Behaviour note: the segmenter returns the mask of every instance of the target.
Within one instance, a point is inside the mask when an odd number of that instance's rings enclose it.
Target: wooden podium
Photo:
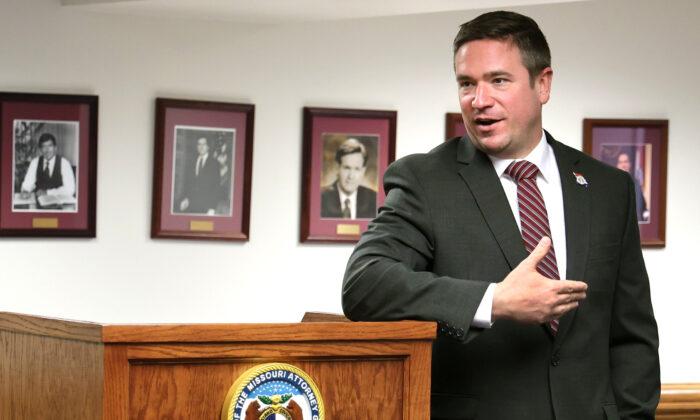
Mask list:
[[[261,363],[276,362],[289,363],[308,373],[316,382],[325,404],[326,420],[361,419],[430,419],[430,392],[431,346],[437,330],[434,323],[407,321],[387,323],[313,322],[282,324],[103,325],[0,312],[0,420],[61,419],[84,420],[168,419],[219,420],[226,393],[235,380],[246,370]]]

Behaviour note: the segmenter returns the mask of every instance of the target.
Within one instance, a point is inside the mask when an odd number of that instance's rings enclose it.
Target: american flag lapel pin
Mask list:
[[[588,183],[586,179],[582,174],[576,172],[572,172],[575,177],[576,181],[579,185],[584,185],[582,186],[588,187]]]

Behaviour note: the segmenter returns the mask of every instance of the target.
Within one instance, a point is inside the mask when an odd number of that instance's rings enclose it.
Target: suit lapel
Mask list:
[[[503,253],[512,270],[528,255],[511,209],[499,180],[488,157],[473,147],[467,136],[459,140],[457,160],[462,164],[458,172],[472,193],[477,205]],[[591,199],[587,186],[579,184],[574,173],[580,173],[585,177],[578,166],[580,158],[577,153],[573,152],[546,133],[548,143],[552,146],[556,159],[561,181],[564,209],[565,229],[567,241],[567,268],[566,279],[583,280],[589,245],[591,209]],[[560,319],[559,330],[554,340],[555,351],[560,347],[575,318],[577,310],[572,310]]]
[[[337,214],[341,216],[342,216],[342,213],[340,200],[339,189],[338,184],[337,186],[338,181],[336,181],[333,185],[333,192],[332,199],[329,206],[332,211],[333,214]]]
[[[583,281],[589,245],[591,209],[590,193],[587,186],[578,183],[574,173],[585,175],[578,166],[579,157],[560,143],[556,141],[547,132],[547,139],[554,151],[561,180],[564,209],[567,257],[567,266],[566,279]],[[577,310],[571,310],[560,319],[559,330],[554,343],[555,350],[560,347],[576,316]]]
[[[504,191],[490,160],[485,154],[475,149],[466,136],[459,139],[457,159],[462,164],[458,172],[470,190],[480,211],[507,261],[511,269],[517,266],[527,255],[521,235]]]

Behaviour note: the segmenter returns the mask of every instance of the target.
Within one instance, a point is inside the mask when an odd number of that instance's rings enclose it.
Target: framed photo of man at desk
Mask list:
[[[98,96],[10,93],[0,93],[0,141],[0,236],[65,236],[94,237],[96,221],[95,207],[96,199],[97,115]]]
[[[157,98],[156,103],[156,120],[152,226],[151,237],[156,238],[210,239],[245,241],[249,239],[249,218],[252,165],[254,105]]]
[[[319,108],[304,108],[304,140],[302,185],[301,242],[356,242],[369,223],[375,216],[384,199],[382,180],[384,172],[395,156],[396,112]]]
[[[629,173],[634,185],[636,202],[634,204],[638,222],[642,246],[649,247],[665,247],[666,199],[666,175],[668,136],[668,120],[584,119],[584,152],[607,164]]]

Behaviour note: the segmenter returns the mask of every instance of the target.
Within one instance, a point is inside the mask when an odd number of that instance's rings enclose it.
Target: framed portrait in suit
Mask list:
[[[376,214],[384,199],[382,181],[383,173],[395,157],[396,111],[314,108],[306,107],[303,111],[303,151],[302,200],[300,242],[356,242]]]
[[[41,236],[96,237],[97,127],[98,96],[20,93],[0,93],[0,236]]]
[[[254,105],[161,98],[156,98],[155,152],[154,161],[152,221],[151,238],[207,239],[245,241],[249,239],[249,212],[250,207],[253,139]]]
[[[461,113],[449,112],[445,114],[445,141],[446,141],[454,137],[460,137],[466,134],[466,128],[465,128]]]
[[[647,247],[665,247],[666,200],[667,149],[668,145],[668,120],[595,119],[584,119],[583,126],[584,152],[607,164],[629,173],[634,184],[636,201],[635,206],[642,246]]]

